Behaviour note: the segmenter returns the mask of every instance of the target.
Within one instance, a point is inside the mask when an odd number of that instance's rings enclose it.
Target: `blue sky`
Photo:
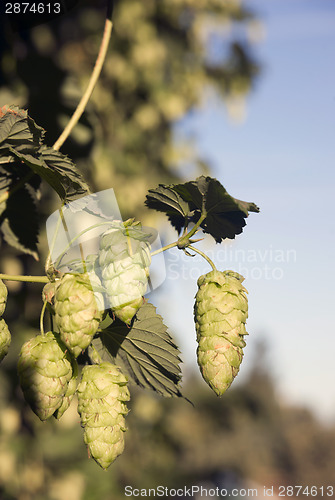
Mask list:
[[[212,255],[219,268],[243,270],[249,295],[248,343],[238,381],[248,376],[257,340],[267,340],[271,369],[281,396],[285,401],[309,406],[322,418],[335,420],[335,368],[334,285],[335,229],[333,210],[335,190],[335,64],[335,3],[331,0],[251,0],[244,3],[256,11],[265,26],[266,37],[255,46],[255,54],[263,66],[262,75],[247,100],[247,116],[243,123],[233,125],[224,106],[211,97],[205,109],[194,114],[182,124],[184,130],[195,135],[199,152],[209,160],[213,173],[233,196],[260,205],[261,214],[251,214],[243,234],[222,246],[202,245]],[[183,272],[182,281],[170,277],[156,294],[161,314],[168,314],[169,324],[182,350],[187,369],[196,367],[194,331],[192,309],[196,286],[195,275],[209,270],[207,265],[196,258],[188,259],[171,251],[167,258],[167,271],[176,269],[175,259],[179,258]]]

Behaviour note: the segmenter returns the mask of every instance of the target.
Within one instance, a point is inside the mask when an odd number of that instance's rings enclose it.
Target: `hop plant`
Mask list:
[[[73,362],[70,354],[58,338],[56,334],[50,331],[44,335],[39,335],[30,340],[23,345],[20,352],[18,364],[18,371],[20,379],[20,384],[26,400],[36,414],[42,421],[48,419],[62,404],[68,388],[68,386],[73,374]]]
[[[71,359],[72,369],[72,374],[71,378],[68,383],[68,385],[63,398],[61,405],[54,413],[54,417],[59,420],[65,412],[69,407],[77,388],[78,376],[78,365],[75,359]]]
[[[198,291],[196,295],[194,310],[194,315],[198,342],[197,355],[198,362],[203,378],[218,396],[222,395],[230,386],[237,374],[243,357],[243,350],[245,343],[243,336],[247,334],[245,324],[248,314],[248,305],[246,295],[247,291],[242,284],[244,278],[236,272],[230,271],[221,272],[216,270],[198,278]]]
[[[144,233],[139,223],[127,222],[124,224],[120,222],[104,233],[100,240],[99,264],[101,269],[102,278],[102,282],[106,290],[110,308],[112,309],[116,317],[128,325],[140,307],[143,303],[143,295],[146,293],[149,273],[149,267],[151,262],[150,245],[147,240],[149,235]]]
[[[84,428],[84,441],[88,446],[90,454],[94,459],[103,469],[107,469],[112,462],[124,451],[124,433],[126,429],[124,416],[129,412],[125,404],[130,398],[127,386],[127,380],[118,367],[108,362],[104,362],[99,365],[90,365],[83,368],[81,381],[78,386],[77,392],[78,396],[78,413],[80,414],[82,427]]]
[[[11,336],[7,325],[5,321],[6,320],[1,319],[0,322],[0,362],[2,361],[7,354],[10,346],[11,340]]]
[[[102,295],[94,292],[87,274],[65,274],[56,289],[54,300],[55,323],[60,333],[61,340],[63,341],[73,354],[76,357],[87,348],[96,333],[103,314],[103,299]]]
[[[54,298],[58,284],[60,283],[58,282],[49,282],[43,287],[42,294],[42,299],[43,301],[47,301],[49,304],[53,304]]]
[[[4,313],[5,309],[7,300],[8,293],[6,285],[5,285],[1,279],[0,280],[0,318]]]

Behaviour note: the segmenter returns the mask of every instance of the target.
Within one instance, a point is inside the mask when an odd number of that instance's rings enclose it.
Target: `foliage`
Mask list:
[[[149,193],[146,198],[146,205],[150,208],[166,213],[172,225],[180,232],[182,228],[187,228],[190,222],[197,224],[202,216],[205,215],[200,224],[203,232],[211,235],[217,243],[221,243],[222,240],[228,238],[233,239],[236,235],[242,233],[242,228],[246,225],[245,218],[249,216],[249,212],[259,212],[259,208],[253,203],[244,202],[236,199],[230,196],[218,180],[209,177],[201,176],[196,181],[186,182],[187,183],[168,186],[160,185],[158,188],[149,190]]]
[[[89,255],[87,265],[82,248],[81,259],[82,271],[78,262],[71,264],[78,270],[63,274],[58,267],[59,258],[51,263],[51,252],[45,263],[46,276],[38,279],[47,283],[42,293],[44,303],[41,311],[40,324],[41,334],[26,342],[21,349],[18,366],[21,387],[28,403],[41,420],[49,419],[53,414],[58,418],[66,411],[75,392],[77,373],[74,359],[85,353],[87,347],[92,366],[84,364],[81,381],[77,389],[85,441],[93,457],[102,468],[107,468],[123,450],[125,424],[121,422],[119,431],[110,435],[103,422],[111,422],[113,411],[109,408],[114,401],[116,414],[125,414],[125,409],[118,411],[119,397],[115,395],[115,380],[110,380],[110,371],[115,364],[136,384],[165,396],[182,396],[179,386],[181,377],[179,351],[168,333],[161,316],[157,314],[154,306],[143,299],[147,286],[151,259],[149,237],[137,222],[129,220],[124,223],[110,219],[109,228],[99,235],[98,253]],[[184,216],[177,222],[178,210],[173,215],[173,225],[184,229],[182,236],[175,242],[158,250],[163,251],[175,245],[186,252],[189,247],[204,257],[212,266],[215,277],[214,288],[222,284],[224,303],[227,293],[234,297],[237,280],[239,292],[244,289],[239,282],[244,279],[235,273],[218,273],[212,261],[201,251],[191,246],[195,241],[190,238],[200,228],[214,237],[217,243],[231,235],[231,228],[221,227],[219,221],[235,212],[242,220],[233,233],[241,233],[248,210],[259,211],[256,205],[233,199],[216,179],[202,176],[194,181],[174,186],[161,185],[147,196],[147,205],[156,210],[168,211],[171,220],[170,206],[166,202],[172,192],[177,194],[177,207],[185,208]],[[202,277],[198,283],[200,288],[195,307],[199,361],[205,380],[218,395],[222,395],[235,377],[242,359],[241,351],[237,351],[235,335],[237,317],[243,312],[241,336],[245,333],[244,324],[247,317],[247,302],[244,294],[242,312],[238,299],[234,303],[234,312],[216,322],[215,313],[226,312],[209,285]],[[61,163],[57,170],[54,164],[41,159],[42,131],[23,110],[6,106],[1,111],[0,131],[2,139],[1,157],[11,166],[12,158],[20,154],[21,163],[31,165],[37,163],[43,166],[42,172],[51,170],[47,176],[33,169],[57,191],[57,187],[50,181],[61,168],[67,193],[76,192],[79,178],[82,188],[86,186],[74,164],[68,161],[70,175],[65,174]],[[31,249],[22,245],[26,234],[32,235],[31,227],[21,226],[15,238],[6,240],[17,248],[31,254]],[[13,192],[24,188],[26,177],[16,179],[17,184],[9,186],[2,199],[8,213]],[[221,352],[217,340],[207,338],[210,329],[222,335],[232,348],[228,354]],[[44,333],[44,315],[47,305],[51,316],[51,331]],[[220,365],[228,362],[229,376],[222,387]],[[16,211],[26,211],[27,200],[23,197],[19,206],[15,206]],[[5,279],[26,280],[24,276],[0,276]],[[94,381],[85,380],[86,373],[94,373]],[[2,358],[8,353],[8,333]],[[212,301],[208,312],[202,304],[207,301]],[[109,424],[112,430],[119,423],[117,419]],[[107,312],[112,320],[105,325],[104,320]],[[208,357],[208,342],[212,345],[212,354]],[[2,296],[7,297],[6,287],[2,285]],[[59,226],[55,227],[53,239],[57,238]],[[79,209],[77,202],[73,212],[75,218]],[[82,210],[86,210],[86,203],[79,202]],[[62,158],[56,149],[53,156]],[[84,404],[79,398],[85,393]],[[73,200],[63,197],[63,203]],[[104,392],[106,387],[110,387],[110,393]]]
[[[221,477],[228,488],[232,480],[239,479],[244,487],[246,479],[266,485],[313,484],[320,486],[328,484],[335,466],[335,425],[323,426],[306,408],[287,406],[277,395],[276,386],[267,366],[260,368],[256,357],[255,365],[242,384],[232,387],[224,398],[218,399],[207,388],[198,375],[190,375],[183,389],[191,396],[194,406],[182,401],[155,397],[144,391],[133,391],[129,407],[127,441],[123,456],[105,473],[92,462],[86,459],[84,445],[80,445],[80,429],[77,424],[78,416],[74,403],[58,424],[52,421],[45,424],[36,419],[27,407],[22,408],[20,400],[5,402],[5,393],[10,391],[11,372],[16,369],[14,359],[8,359],[2,370],[0,429],[0,493],[3,500],[21,499],[58,500],[61,496],[81,500],[124,500],[124,486],[130,485],[134,488],[153,488],[160,484],[173,488],[206,482],[214,485]]]
[[[202,102],[204,90],[211,87],[223,98],[231,99],[250,90],[258,70],[247,45],[231,36],[229,57],[214,58],[208,38],[215,23],[229,20],[247,29],[253,14],[236,2],[178,0],[174,3],[131,0],[115,3],[115,27],[113,51],[108,58],[95,93],[71,139],[63,148],[72,158],[60,152],[56,141],[65,118],[72,113],[71,78],[80,86],[86,79],[97,45],[96,32],[102,22],[101,5],[83,0],[81,8],[49,25],[38,26],[27,33],[18,26],[14,36],[14,48],[26,47],[14,56],[6,48],[0,61],[0,75],[6,86],[3,90],[17,103],[0,107],[0,221],[4,247],[8,255],[19,255],[26,267],[21,274],[0,274],[5,281],[47,283],[42,295],[43,307],[34,292],[30,297],[25,285],[5,311],[14,340],[8,352],[8,333],[3,351],[5,381],[0,398],[14,401],[8,407],[18,418],[9,435],[22,428],[24,439],[13,440],[13,449],[5,447],[6,456],[12,457],[13,469],[20,470],[17,458],[24,450],[33,468],[39,450],[45,454],[47,464],[39,467],[35,486],[19,479],[8,485],[7,475],[0,478],[6,497],[45,498],[56,496],[48,482],[54,462],[63,461],[63,471],[76,473],[75,463],[82,455],[71,450],[66,427],[69,418],[72,438],[71,401],[77,393],[85,441],[94,459],[106,469],[123,450],[124,415],[128,412],[122,402],[128,400],[128,391],[116,395],[118,382],[109,380],[110,371],[122,369],[126,377],[120,373],[123,387],[127,380],[161,395],[182,397],[179,351],[155,307],[143,299],[149,271],[150,249],[146,244],[147,261],[138,263],[132,248],[132,228],[125,227],[115,239],[102,236],[98,253],[92,256],[92,262],[101,265],[88,270],[97,277],[87,286],[85,261],[82,270],[75,269],[65,276],[51,259],[51,249],[46,259],[43,276],[34,276],[36,267],[29,258],[43,256],[39,242],[40,217],[51,213],[45,201],[57,193],[62,206],[76,200],[74,213],[87,209],[83,198],[91,192],[81,172],[85,172],[94,190],[113,184],[118,189],[121,208],[134,211],[139,199],[156,181],[167,182],[149,191],[146,204],[155,211],[167,212],[173,226],[183,235],[159,252],[175,246],[189,254],[188,249],[199,252],[215,270],[214,264],[204,253],[192,247],[194,234],[200,230],[212,236],[217,243],[241,233],[250,211],[258,212],[256,205],[238,200],[230,196],[218,180],[202,175],[186,183],[172,184],[176,179],[175,169],[182,159],[174,154],[173,125]],[[44,433],[23,404],[22,393],[15,399],[17,380],[15,365],[22,344],[19,365],[20,383],[27,401],[42,421],[48,419],[48,430],[55,428],[49,419],[53,414],[64,425],[64,437],[58,441],[43,438]],[[131,264],[118,266],[119,238],[127,254],[124,260]],[[97,291],[109,299],[103,315],[96,300]],[[78,366],[69,351],[74,344],[81,371],[77,388]],[[194,155],[192,160],[200,174],[207,166]],[[30,434],[36,439],[36,447],[28,450],[24,444]],[[134,300],[128,293],[129,282],[140,289]],[[132,197],[126,197],[123,180],[128,177]],[[44,333],[45,311],[49,313],[50,332]],[[63,296],[63,280],[71,282],[69,290]],[[6,60],[18,65],[14,78],[9,65]],[[86,332],[86,326],[89,330],[88,340],[73,338]],[[141,178],[142,189],[134,189],[131,179],[138,184]],[[22,303],[25,307],[24,319],[18,318]],[[85,376],[96,371],[93,383]],[[40,335],[36,330],[38,308]],[[114,442],[114,429],[121,424]],[[76,43],[68,35],[71,31],[76,37]]]
[[[87,173],[93,191],[104,189],[106,185],[112,185],[118,193],[121,211],[126,217],[135,213],[141,218],[142,201],[148,188],[161,182],[170,183],[180,176],[179,166],[187,166],[187,176],[201,173],[208,169],[205,158],[200,158],[188,140],[178,145],[174,139],[174,124],[204,103],[204,92],[212,89],[232,108],[236,101],[243,100],[253,88],[259,71],[259,65],[255,60],[250,34],[257,24],[257,20],[249,8],[237,1],[151,0],[114,0],[112,47],[105,63],[103,73],[87,109],[63,150]],[[27,107],[34,119],[48,131],[48,144],[53,144],[80,96],[79,88],[85,88],[94,57],[98,50],[105,11],[105,0],[81,0],[79,8],[71,10],[66,15],[28,31],[20,31],[10,34],[11,29],[7,25],[2,34],[8,37],[2,40],[4,47],[0,72],[3,92],[0,96],[12,95],[11,100]]]
[[[181,380],[179,351],[168,332],[161,316],[157,314],[154,306],[146,302],[140,309],[130,330],[122,321],[116,320],[108,327],[102,330],[92,344],[98,351],[102,359],[112,360],[123,369],[124,373],[141,387],[153,390],[164,396],[182,396],[177,384]]]

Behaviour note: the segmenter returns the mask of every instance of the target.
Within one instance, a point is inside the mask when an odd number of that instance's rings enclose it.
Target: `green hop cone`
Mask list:
[[[0,278],[0,318],[4,313],[7,301],[8,291],[6,286]]]
[[[5,321],[6,320],[1,319],[0,322],[0,362],[2,361],[7,354],[10,346],[11,340],[11,336],[7,325]]]
[[[63,341],[73,354],[76,357],[87,348],[96,333],[103,314],[103,299],[101,295],[94,292],[88,276],[84,274],[65,274],[56,289],[54,300],[55,323],[60,333],[61,340]]]
[[[104,362],[99,365],[84,366],[82,373],[82,378],[77,390],[78,400],[78,412],[81,418],[81,424],[84,429],[84,441],[88,446],[90,454],[94,459],[103,469],[107,469],[112,462],[124,451],[124,433],[126,429],[124,416],[129,412],[125,403],[130,399],[129,392],[127,386],[127,380],[118,367],[108,362]]]
[[[20,379],[20,383],[25,398],[37,416],[43,421],[47,419],[61,406],[73,373],[71,356],[56,334],[52,332],[49,332],[44,335],[39,335],[30,340],[23,345],[20,352],[18,364],[18,371]]]
[[[54,412],[54,417],[59,420],[65,412],[69,407],[77,388],[78,376],[78,365],[75,359],[71,359],[72,369],[72,374],[71,378],[68,383],[68,385],[63,398],[61,406]]]
[[[218,396],[222,395],[230,386],[237,374],[243,358],[243,348],[246,346],[242,336],[247,335],[245,324],[248,315],[247,290],[242,286],[243,277],[237,273],[232,271],[221,272],[214,270],[198,278],[198,291],[195,298],[194,315],[198,343],[197,354],[198,362],[203,378]]]
[[[149,235],[142,230],[140,223],[134,223],[130,221],[124,223],[116,221],[111,229],[107,230],[101,237],[100,241],[99,264],[101,271],[102,279],[102,283],[106,290],[110,308],[112,309],[116,317],[127,324],[129,324],[136,313],[143,303],[143,296],[147,290],[149,271],[149,267],[151,262],[150,247],[148,240]]]

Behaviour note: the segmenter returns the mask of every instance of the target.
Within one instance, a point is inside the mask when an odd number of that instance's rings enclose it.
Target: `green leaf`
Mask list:
[[[115,362],[129,378],[141,387],[153,390],[164,396],[174,396],[183,397],[177,385],[181,379],[179,351],[168,333],[161,316],[156,313],[156,309],[152,304],[146,303],[139,309],[131,328],[116,319],[112,324],[100,333],[98,338],[93,340],[93,345],[104,360]]]
[[[50,148],[43,146],[39,151],[39,157],[21,153],[11,148],[10,149],[14,156],[19,159],[32,169],[37,174],[49,184],[65,202],[69,202],[77,198],[89,193],[89,189],[86,183],[70,159],[59,152]]]
[[[7,200],[6,207],[3,211],[0,217],[1,230],[7,243],[23,252],[31,255],[38,261],[37,245],[38,239],[38,221],[36,209],[34,201],[27,188],[23,187],[13,193]]]
[[[168,217],[173,227],[175,227],[178,232],[187,224],[188,217],[191,215],[189,205],[187,201],[175,191],[175,185],[168,186],[160,184],[158,188],[152,189],[147,192],[149,193],[146,197],[145,205],[149,208],[165,213]]]
[[[42,145],[43,139],[45,133],[42,127],[40,127],[35,123],[33,119],[29,117],[27,111],[20,109],[15,106],[3,106],[0,110],[0,150],[2,154],[10,148],[14,148],[17,152],[33,153]]]
[[[182,185],[177,185],[175,188],[181,195],[189,200],[190,207],[194,209],[194,214],[192,218],[192,222],[196,223],[202,214],[203,206],[208,214],[200,226],[204,232],[210,234],[215,240],[218,243],[227,238],[234,239],[236,235],[240,234],[246,224],[245,218],[249,216],[249,212],[259,212],[259,208],[255,204],[238,200],[229,195],[227,191],[218,180],[210,177],[201,176],[194,181],[189,182]]]
[[[2,167],[4,166],[0,166],[0,196],[2,196],[9,188],[12,182],[12,177],[5,168]]]
[[[202,222],[200,226],[204,232],[210,234],[218,244],[225,238],[233,239],[236,235],[241,233],[246,224],[245,219],[250,212],[259,212],[259,208],[255,204],[238,200],[229,195],[227,191],[218,180],[207,176],[200,176],[196,180],[180,184],[166,186],[161,185],[156,189],[150,190],[146,200],[146,205],[150,208],[167,213],[172,225],[179,231],[190,222],[197,223],[202,214],[206,213],[206,217]]]
[[[60,152],[42,145],[45,131],[31,119],[26,111],[13,106],[5,106],[0,109],[0,164],[3,169],[16,178],[16,182],[21,181],[27,174],[27,167],[35,174],[23,182],[29,183],[36,191],[39,187],[38,176],[46,181],[58,194],[65,203],[75,200],[80,197],[89,194],[89,187],[71,160]]]
[[[44,146],[39,150],[40,158],[47,166],[50,171],[53,171],[55,177],[57,177],[65,194],[63,197],[59,192],[60,197],[67,203],[83,196],[91,193],[88,186],[81,174],[77,169],[72,160],[58,151],[54,150],[55,149]]]

